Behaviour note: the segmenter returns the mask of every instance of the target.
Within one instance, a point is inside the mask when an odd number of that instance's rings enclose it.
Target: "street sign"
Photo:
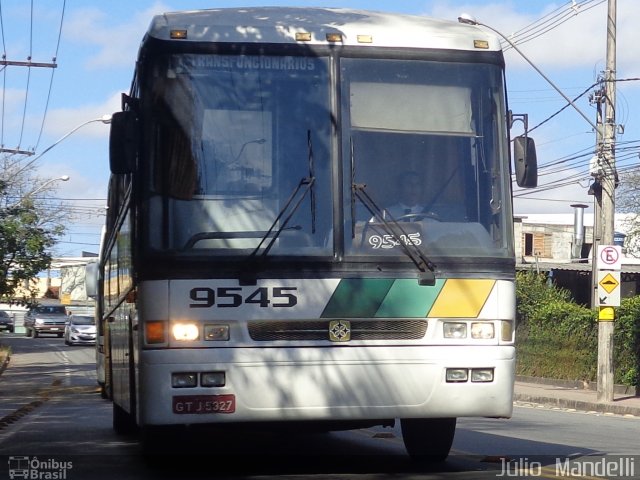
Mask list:
[[[602,245],[598,247],[598,261],[597,266],[599,270],[621,270],[622,264],[622,247],[618,245]]]
[[[616,307],[620,305],[620,271],[614,271],[598,270],[598,306],[603,307]]]

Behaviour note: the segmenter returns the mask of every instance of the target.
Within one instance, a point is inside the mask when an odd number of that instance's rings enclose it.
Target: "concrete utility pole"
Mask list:
[[[616,63],[616,0],[608,0],[606,70],[604,74],[604,100],[605,106],[603,124],[602,142],[599,154],[602,169],[600,198],[602,220],[600,224],[601,241],[603,245],[613,245],[613,241],[615,225],[615,190],[617,182],[615,159],[616,126],[615,119],[615,101],[616,87],[615,83]],[[613,401],[614,380],[613,347],[614,321],[598,321],[598,360],[597,383],[597,401]]]

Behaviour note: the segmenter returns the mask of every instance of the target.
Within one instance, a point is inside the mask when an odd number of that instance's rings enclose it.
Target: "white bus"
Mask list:
[[[400,423],[406,448],[411,457],[442,460],[449,454],[458,417],[511,417],[514,376],[515,268],[509,142],[510,115],[506,105],[503,56],[497,38],[476,27],[422,17],[340,9],[267,7],[219,9],[168,13],[154,17],[141,45],[130,93],[123,95],[122,111],[114,114],[111,129],[109,207],[98,275],[99,361],[105,395],[113,400],[113,425],[117,432],[141,429],[143,439],[152,440],[159,429],[176,425],[249,423],[257,428],[275,423],[336,429]],[[535,185],[535,152],[531,139],[518,137],[515,174],[522,187]],[[410,177],[418,186],[419,211],[393,213],[409,187],[397,180]]]

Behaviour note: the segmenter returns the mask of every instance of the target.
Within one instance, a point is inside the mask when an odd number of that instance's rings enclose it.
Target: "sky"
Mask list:
[[[166,11],[264,5],[341,7],[431,16],[455,21],[463,11],[511,38],[528,59],[569,98],[577,98],[574,105],[595,124],[596,110],[589,100],[606,66],[606,30],[607,0],[511,0],[402,0],[257,1],[131,0],[0,0],[2,44],[6,60],[56,64],[56,68],[8,66],[3,70],[0,141],[2,148],[31,151],[35,154],[11,157],[37,166],[37,175],[56,189],[46,194],[61,201],[68,216],[67,232],[52,252],[58,257],[80,256],[83,251],[97,253],[101,226],[104,221],[108,175],[108,126],[98,120],[120,109],[120,94],[129,91],[138,46],[153,16]],[[593,198],[586,193],[591,182],[589,166],[597,138],[594,129],[576,109],[567,106],[563,97],[511,47],[505,53],[509,108],[515,113],[527,113],[537,148],[540,169],[539,188],[525,191],[514,188],[515,214],[573,213],[572,203],[585,203],[592,212]],[[632,19],[638,8],[637,0],[617,0],[616,119],[618,126],[616,160],[622,183],[626,171],[640,164],[640,115],[632,113],[640,103],[640,65],[637,52],[640,34]],[[54,180],[68,174],[69,181]]]

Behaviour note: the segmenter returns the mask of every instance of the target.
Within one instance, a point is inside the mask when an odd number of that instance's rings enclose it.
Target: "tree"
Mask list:
[[[623,226],[627,235],[625,242],[625,246],[627,250],[627,254],[636,257],[640,257],[640,215],[636,212],[640,212],[640,190],[638,187],[640,184],[640,171],[636,169],[630,171],[626,171],[624,175],[620,177],[620,183],[616,191],[616,211],[622,213],[626,213]]]
[[[34,278],[41,272],[48,269],[51,263],[51,255],[50,250],[56,240],[64,231],[60,209],[50,209],[47,201],[29,196],[35,192],[44,192],[53,188],[43,188],[50,183],[30,176],[31,171],[7,168],[6,163],[3,176],[0,180],[0,249],[0,300],[7,302],[21,301],[29,304],[33,299],[35,292],[31,290],[19,300],[15,298],[17,290],[25,283]]]

